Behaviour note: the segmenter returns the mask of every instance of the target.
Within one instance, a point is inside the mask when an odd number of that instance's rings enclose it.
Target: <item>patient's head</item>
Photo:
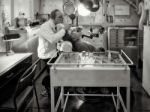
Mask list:
[[[82,32],[82,28],[80,27],[71,27],[69,31],[69,34],[72,41],[75,42],[81,40]]]

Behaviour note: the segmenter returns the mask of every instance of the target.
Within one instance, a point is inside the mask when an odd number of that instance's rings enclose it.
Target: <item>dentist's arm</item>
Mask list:
[[[64,25],[59,25],[62,27],[58,29],[60,30],[58,31],[55,33],[54,34],[53,28],[47,25],[46,25],[40,29],[39,35],[47,40],[51,43],[56,43],[60,40],[61,40],[64,35],[65,35],[66,31],[67,30],[71,27],[68,25],[62,26]]]

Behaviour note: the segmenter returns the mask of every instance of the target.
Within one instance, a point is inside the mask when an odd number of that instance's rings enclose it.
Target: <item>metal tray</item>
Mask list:
[[[123,50],[122,49],[120,53],[116,51],[97,52],[71,52],[67,53],[63,52],[56,61],[55,63],[51,63],[51,60],[49,60],[47,64],[50,65],[52,65],[56,67],[87,67],[91,66],[96,67],[105,67],[112,66],[110,67],[119,66],[126,66],[133,65],[133,63],[131,59],[127,56]]]

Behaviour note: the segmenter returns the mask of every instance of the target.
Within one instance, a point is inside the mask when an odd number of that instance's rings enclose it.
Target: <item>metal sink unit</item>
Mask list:
[[[63,53],[61,54],[54,64],[50,63],[50,61],[49,60],[48,64],[53,66],[50,68],[50,72],[51,98],[51,110],[52,112],[56,112],[59,104],[61,101],[61,105],[64,110],[66,105],[68,96],[76,95],[91,96],[112,96],[113,101],[116,108],[116,112],[118,112],[119,105],[121,102],[124,112],[130,112],[130,70],[129,65],[132,65],[133,63],[127,55],[122,51],[120,53],[115,51],[106,51],[108,52],[103,52],[91,53],[85,52],[77,53],[79,52]],[[117,89],[117,94],[99,94],[70,94],[64,94],[64,87],[116,87]],[[54,94],[54,88],[59,86],[60,88],[61,86],[61,93],[58,100],[56,105],[54,105],[55,103]],[[126,104],[124,104],[124,102],[120,93],[120,87],[127,87]],[[65,102],[64,99],[64,95],[66,95],[67,96]],[[117,100],[115,100],[115,97],[117,97]]]

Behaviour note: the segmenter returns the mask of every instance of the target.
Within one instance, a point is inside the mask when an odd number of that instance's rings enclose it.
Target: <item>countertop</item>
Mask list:
[[[5,73],[19,63],[26,58],[32,55],[32,53],[17,53],[7,56],[6,57],[6,53],[0,53],[0,76]]]

